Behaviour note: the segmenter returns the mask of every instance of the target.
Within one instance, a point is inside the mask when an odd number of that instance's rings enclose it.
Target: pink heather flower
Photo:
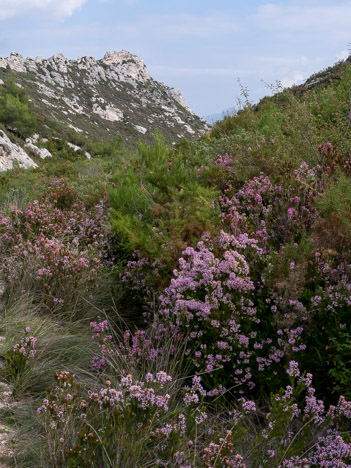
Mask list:
[[[296,209],[291,207],[291,208],[288,209],[288,219],[291,220],[294,216],[296,212]]]
[[[298,365],[299,364],[295,361],[290,361],[289,365],[289,369],[286,371],[288,375],[292,376],[293,377],[299,377],[300,373]]]
[[[245,412],[246,413],[255,412],[256,410],[256,405],[254,401],[250,401],[248,400],[242,399],[242,406]]]

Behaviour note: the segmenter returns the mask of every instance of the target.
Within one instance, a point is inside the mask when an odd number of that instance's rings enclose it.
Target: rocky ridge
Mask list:
[[[142,59],[122,49],[122,52],[108,51],[101,60],[97,60],[93,57],[82,57],[75,60],[69,60],[59,53],[48,59],[36,58],[23,58],[19,53],[13,53],[7,58],[0,58],[0,84],[13,75],[17,84],[25,87],[29,96],[42,115],[61,123],[89,138],[95,140],[110,141],[120,135],[127,142],[141,140],[151,140],[156,129],[171,141],[176,142],[183,138],[192,139],[198,137],[207,130],[206,121],[198,117],[186,106],[181,92],[153,79]]]

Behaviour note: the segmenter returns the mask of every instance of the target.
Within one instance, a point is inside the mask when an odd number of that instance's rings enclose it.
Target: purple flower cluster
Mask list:
[[[46,429],[48,436],[51,459],[63,464],[78,454],[81,460],[88,461],[84,454],[88,457],[95,453],[99,445],[103,443],[110,453],[112,460],[117,454],[113,442],[116,432],[130,437],[131,430],[145,438],[150,443],[160,440],[159,455],[163,456],[168,450],[176,452],[175,459],[182,459],[181,454],[177,452],[175,444],[192,447],[192,441],[188,439],[187,430],[191,431],[195,424],[200,427],[206,420],[208,415],[195,399],[186,405],[186,414],[177,410],[177,403],[169,392],[173,385],[173,378],[165,372],[147,373],[143,381],[136,379],[130,374],[120,377],[115,387],[108,379],[103,388],[88,391],[83,399],[80,395],[80,388],[72,374],[66,371],[56,373],[56,387],[48,390],[47,396],[38,410],[38,414]],[[200,377],[193,378],[192,388],[185,388],[184,392],[204,394]],[[80,433],[86,436],[93,425],[98,432],[99,438],[80,437]],[[192,453],[182,454],[188,459]],[[150,445],[150,449],[156,451],[156,446]],[[166,466],[170,466],[166,458]],[[80,447],[78,453],[76,447]],[[76,442],[80,438],[80,443]]]
[[[73,190],[69,189],[62,179],[54,179],[50,188],[43,198],[32,203],[23,211],[19,210],[14,210],[7,216],[0,212],[0,244],[7,261],[2,263],[0,270],[11,285],[16,286],[26,274],[34,278],[42,301],[52,308],[62,305],[67,295],[72,302],[72,297],[84,293],[91,295],[97,286],[99,275],[107,264],[108,248],[110,235],[106,227],[106,200],[88,210]]]
[[[185,250],[169,286],[160,297],[160,325],[166,330],[180,330],[182,334],[188,336],[187,354],[191,359],[194,366],[200,371],[204,370],[211,375],[221,376],[222,380],[219,384],[232,386],[242,394],[244,384],[251,388],[255,385],[254,376],[267,370],[272,373],[271,367],[280,364],[284,357],[305,349],[305,345],[300,343],[303,327],[275,329],[271,324],[270,330],[263,332],[255,304],[256,288],[250,274],[248,259],[253,266],[262,259],[264,254],[257,241],[244,234],[236,236],[223,232],[214,240],[201,241],[196,249],[189,247]],[[212,382],[208,390],[214,390]]]
[[[10,379],[15,378],[24,371],[30,361],[34,359],[37,353],[36,346],[37,341],[37,337],[30,334],[31,330],[30,327],[26,327],[24,331],[24,336],[22,336],[19,342],[15,344],[11,349],[9,349],[5,355],[5,370],[8,378]]]
[[[25,336],[21,338],[20,343],[15,344],[13,348],[13,352],[15,353],[19,353],[21,355],[25,358],[29,359],[33,359],[36,355],[36,351],[35,346],[36,346],[37,338],[28,334],[30,334],[30,327],[26,327],[25,330]]]

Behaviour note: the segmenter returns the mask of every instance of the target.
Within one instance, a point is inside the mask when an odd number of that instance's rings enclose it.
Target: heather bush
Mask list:
[[[257,295],[257,291],[262,294],[264,285],[257,273],[264,265],[264,255],[254,239],[250,239],[246,234],[241,234],[237,237],[223,233],[216,239],[199,242],[197,249],[189,248],[185,250],[169,286],[160,297],[160,334],[168,329],[179,332],[189,337],[186,353],[197,371],[207,373],[203,380],[215,396],[229,388],[232,393],[247,394],[258,384],[267,390],[266,384],[275,389],[281,384],[281,376],[282,366],[287,358],[304,350],[306,346],[301,341],[302,327],[298,325],[301,320],[301,312],[297,304],[290,304],[291,321],[285,322],[280,318],[281,308],[279,303],[266,296],[265,300]]]
[[[313,466],[346,466],[351,460],[351,442],[348,432],[351,415],[351,403],[341,396],[337,405],[326,409],[322,401],[317,398],[312,382],[312,375],[300,372],[298,364],[291,360],[287,370],[289,385],[272,394],[268,407],[260,409],[255,402],[241,397],[227,404],[227,409],[219,411],[216,400],[209,405],[206,401],[208,397],[213,398],[212,392],[206,392],[199,376],[192,377],[189,384],[184,384],[184,378],[175,378],[163,371],[148,372],[141,381],[134,375],[138,367],[119,361],[119,371],[123,369],[122,376],[116,376],[117,369],[110,369],[110,380],[106,380],[103,386],[93,390],[83,391],[71,373],[63,371],[55,374],[56,386],[50,389],[38,410],[39,418],[45,428],[49,453],[52,466],[98,466],[102,463],[106,466],[157,466],[256,467],[260,466],[297,467],[309,464]],[[100,332],[106,331],[107,323],[92,324],[95,331],[95,338],[101,338]],[[126,364],[133,373],[126,374]]]
[[[3,372],[8,380],[12,379],[23,372],[26,366],[29,365],[31,359],[35,359],[36,351],[35,347],[37,339],[36,337],[30,335],[30,327],[26,327],[24,331],[24,336],[20,340],[20,342],[15,344],[12,349],[8,350],[5,356],[5,368]]]
[[[52,310],[62,306],[67,299],[72,303],[79,301],[81,296],[92,297],[98,285],[98,279],[103,273],[105,267],[108,263],[109,233],[106,227],[107,221],[105,211],[106,199],[90,210],[86,209],[82,201],[78,199],[75,192],[67,187],[62,179],[53,179],[50,188],[42,199],[29,204],[25,210],[12,210],[8,216],[1,214],[1,243],[3,254],[8,258],[1,266],[2,275],[7,279],[11,289],[23,295],[28,289]]]
[[[47,395],[38,411],[39,418],[46,430],[48,449],[52,466],[87,466],[104,464],[104,466],[170,466],[178,466],[177,459],[192,459],[195,455],[192,439],[204,437],[207,420],[207,414],[203,405],[205,393],[199,377],[189,378],[189,384],[184,385],[183,379],[176,380],[167,371],[159,370],[162,367],[171,369],[175,373],[179,372],[182,366],[181,353],[173,352],[171,359],[168,353],[172,340],[163,341],[163,355],[149,360],[145,359],[145,352],[138,354],[139,343],[133,339],[133,347],[128,347],[128,337],[124,336],[122,345],[117,337],[110,335],[108,322],[104,320],[98,322],[92,322],[90,326],[93,331],[92,339],[100,348],[100,352],[90,361],[96,376],[95,387],[81,387],[72,374],[63,370],[55,375],[56,386],[49,389]],[[139,341],[147,346],[146,339],[140,334]]]

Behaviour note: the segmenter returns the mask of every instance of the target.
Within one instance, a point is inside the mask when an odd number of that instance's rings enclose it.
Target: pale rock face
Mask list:
[[[6,171],[13,168],[14,162],[17,161],[19,165],[19,167],[24,168],[37,167],[37,165],[27,154],[21,147],[11,142],[11,141],[4,132],[0,130],[0,171]]]
[[[169,88],[168,90],[168,94],[181,105],[184,107],[186,107],[185,105],[185,101],[183,96],[181,90],[173,88]]]
[[[73,124],[68,124],[68,127],[72,129],[78,133],[83,133],[83,130],[79,128],[72,125]]]
[[[45,148],[40,148],[30,142],[26,143],[25,145],[27,149],[28,147],[29,152],[34,155],[39,157],[42,159],[44,159],[48,157],[52,157],[52,155],[49,150],[48,150]]]
[[[93,86],[97,84],[101,81],[106,81],[106,76],[104,68],[96,61],[94,57],[84,57],[77,60],[77,65],[79,69],[87,70],[89,73],[89,78],[84,80],[86,84]]]
[[[58,97],[56,93],[50,88],[44,84],[40,82],[37,82],[37,85],[40,91],[40,93],[45,95],[50,98],[58,99]]]
[[[0,67],[3,68],[7,68],[8,60],[7,58],[0,58]]]
[[[12,52],[9,59],[6,60],[8,64],[11,69],[20,72],[26,72],[25,61],[21,55],[15,52]]]
[[[178,116],[174,116],[174,120],[178,123],[184,125],[185,125],[185,122]]]
[[[4,81],[0,79],[0,86],[4,85]]]
[[[60,73],[56,72],[51,72],[51,76],[54,81],[60,85],[60,86],[65,87],[66,84],[65,80]]]
[[[54,108],[58,107],[56,106],[58,105],[54,104],[51,102],[43,98],[40,100],[48,106]],[[67,115],[67,112],[66,113]]]
[[[113,121],[119,121],[123,119],[123,112],[116,108],[110,105],[106,106],[106,109],[102,109],[99,105],[95,103],[93,106],[93,112],[97,114],[102,118],[106,120]]]
[[[77,59],[78,67],[80,64],[81,68],[88,68],[96,65],[97,63],[95,58],[91,56],[84,56],[86,57],[81,57]]]
[[[82,147],[80,147],[69,142],[67,142],[67,145],[70,147],[76,152],[82,149],[80,148]],[[91,159],[92,156],[91,155],[89,152],[85,151],[85,157],[86,155],[87,159]]]
[[[62,53],[58,53],[54,55],[48,60],[53,68],[57,71],[61,73],[67,73],[68,71],[67,64],[69,63],[67,59],[64,57]]]
[[[133,80],[144,81],[151,79],[151,77],[147,69],[143,60],[127,51],[123,50],[119,52],[111,51],[107,52],[102,60],[103,64],[109,65],[117,71],[120,75],[121,79],[126,78],[133,81]]]
[[[144,134],[147,132],[147,129],[144,127],[138,125],[134,125],[135,128],[139,133]]]
[[[34,134],[30,137],[26,138],[25,143],[28,144],[30,143],[34,144],[38,142],[40,138],[40,135],[38,134]]]
[[[102,60],[102,62],[106,64],[107,65],[112,65],[121,64],[123,60],[124,61],[127,61],[135,57],[127,51],[123,50],[119,52],[114,51],[110,51],[106,52]]]
[[[186,124],[184,127],[187,132],[193,135],[194,133],[195,135],[195,132],[190,126]]]
[[[77,96],[73,96],[73,98],[69,99],[65,97],[63,99],[64,101],[67,105],[69,107],[72,109],[73,113],[83,114],[84,112],[84,111],[83,107],[79,104],[78,103],[78,98]]]
[[[67,142],[67,145],[70,147],[76,152],[82,149],[80,147],[69,142]]]
[[[25,59],[25,66],[28,72],[29,71],[35,73],[39,72],[38,71],[38,69],[36,59],[35,60],[32,58],[29,58]]]

